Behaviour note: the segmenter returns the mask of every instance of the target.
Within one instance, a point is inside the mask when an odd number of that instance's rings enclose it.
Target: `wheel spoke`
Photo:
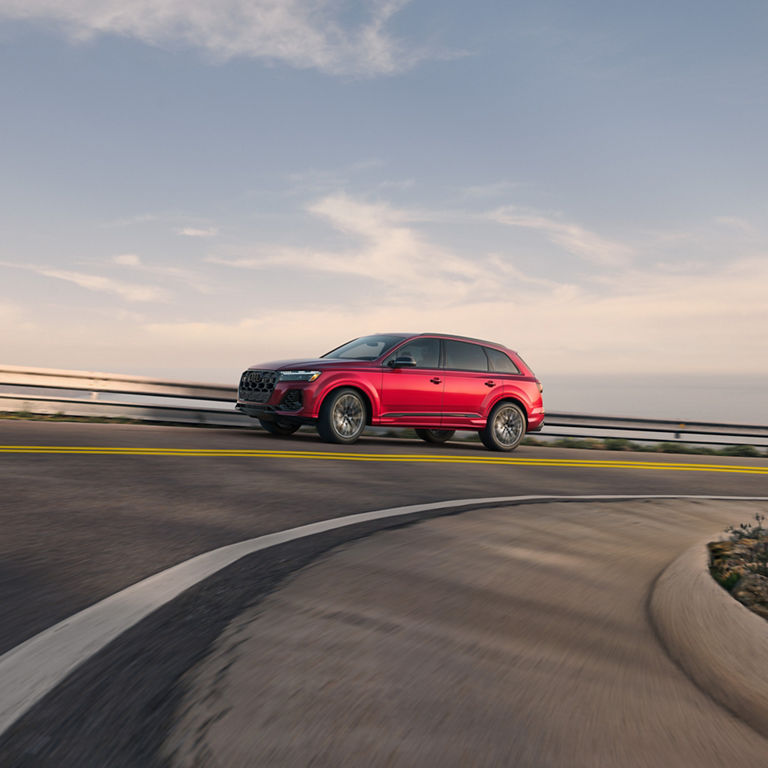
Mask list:
[[[333,420],[335,428],[339,435],[346,438],[356,434],[360,430],[364,420],[364,412],[361,401],[352,394],[345,394],[336,402],[333,411]]]
[[[494,432],[500,444],[508,446],[514,445],[519,439],[522,434],[523,424],[521,416],[518,410],[512,407],[499,409],[494,422]]]

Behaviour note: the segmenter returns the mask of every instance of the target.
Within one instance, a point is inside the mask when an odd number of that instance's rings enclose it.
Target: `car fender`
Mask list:
[[[323,383],[322,388],[318,390],[315,398],[311,416],[317,418],[323,403],[327,396],[334,390],[344,387],[351,387],[359,390],[366,395],[371,405],[371,419],[378,419],[381,411],[379,394],[380,380],[377,387],[372,381],[367,381],[362,377],[355,377],[346,372],[338,372],[328,377]],[[381,378],[381,372],[377,371],[375,375]]]
[[[521,403],[525,412],[526,421],[530,418],[530,415],[533,405],[529,397],[523,388],[511,383],[505,383],[496,394],[494,398],[490,403],[487,413],[485,414],[487,419],[494,407],[502,400],[514,399]]]

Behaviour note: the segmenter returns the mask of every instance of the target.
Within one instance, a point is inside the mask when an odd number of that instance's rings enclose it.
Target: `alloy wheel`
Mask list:
[[[332,416],[334,429],[342,438],[348,438],[352,437],[362,430],[365,422],[365,410],[360,398],[353,393],[349,392],[342,395],[334,404]]]
[[[524,431],[524,424],[522,415],[519,409],[511,405],[500,408],[496,414],[493,424],[494,435],[499,444],[503,446],[515,446],[520,440]]]

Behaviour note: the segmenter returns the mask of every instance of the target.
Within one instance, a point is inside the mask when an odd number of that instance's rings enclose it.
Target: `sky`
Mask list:
[[[517,350],[569,408],[579,408],[564,381],[625,380],[749,381],[755,403],[768,385],[768,5],[761,1],[682,0],[640,3],[492,0],[88,0],[0,0],[0,364],[114,372],[226,383],[251,364],[276,358],[316,356],[355,336],[388,331],[443,331],[495,340]],[[610,411],[631,414],[632,387],[614,393]],[[700,396],[693,417],[706,416],[708,398]]]

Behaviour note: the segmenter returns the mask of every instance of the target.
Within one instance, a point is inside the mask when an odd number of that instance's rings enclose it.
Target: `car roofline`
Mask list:
[[[430,337],[435,337],[480,343],[496,347],[501,347],[508,349],[505,345],[490,340],[442,332],[415,332],[411,333],[399,332],[393,332],[389,333],[369,334],[370,335],[379,335],[400,336],[406,339],[421,337],[425,336]]]
[[[478,343],[507,352],[518,355],[517,351],[512,349],[501,343],[479,338],[441,332],[416,332],[412,333],[402,332],[385,333],[367,334],[371,335],[401,336],[403,341],[423,337],[429,337]],[[377,360],[385,358],[390,354],[391,351],[380,356]]]
[[[472,337],[460,335],[437,332],[423,332],[415,335],[420,336],[427,336],[473,342],[487,345],[493,347],[505,349],[509,351],[514,351],[498,342]]]

